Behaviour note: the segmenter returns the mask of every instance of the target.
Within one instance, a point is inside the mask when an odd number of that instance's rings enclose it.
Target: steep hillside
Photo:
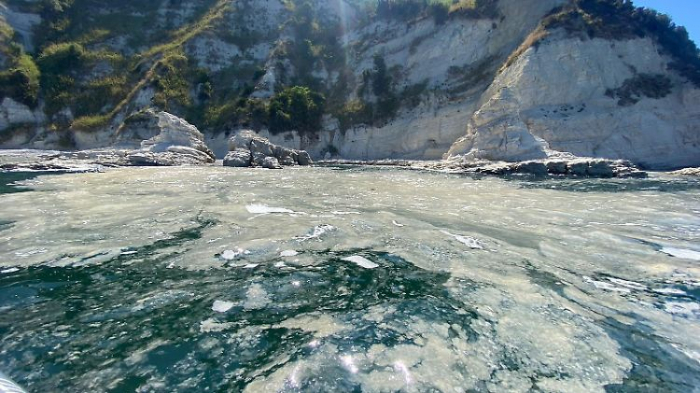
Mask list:
[[[104,0],[9,0],[0,6],[0,93],[0,143],[6,147],[72,148],[83,149],[113,145],[118,127],[129,114],[150,107],[181,116],[205,133],[212,149],[221,157],[225,153],[229,134],[250,127],[279,144],[308,150],[317,157],[338,156],[354,159],[402,158],[437,159],[451,153],[477,158],[516,160],[568,154],[629,159],[658,168],[699,164],[700,61],[695,45],[667,19],[614,0],[387,0],[376,2],[360,0],[174,0],[112,2]]]
[[[624,2],[614,7],[603,1],[579,1],[575,4],[553,11],[506,63],[480,101],[478,109],[469,121],[467,136],[455,143],[449,153],[489,159],[520,160],[572,154],[576,155],[630,159],[646,167],[663,168],[698,164],[700,143],[700,58],[684,30],[672,28],[668,19],[648,12],[640,12]]]

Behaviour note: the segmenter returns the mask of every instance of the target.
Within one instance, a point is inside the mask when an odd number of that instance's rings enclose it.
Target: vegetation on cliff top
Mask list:
[[[650,9],[637,7],[630,0],[575,0],[570,4],[553,10],[515,53],[509,59],[506,66],[513,62],[516,58],[531,46],[536,46],[554,29],[561,28],[570,36],[585,39],[599,38],[613,40],[623,40],[648,37],[652,37],[672,60],[669,64],[670,68],[675,70],[700,88],[700,52],[684,27],[675,25],[669,16]]]
[[[375,56],[373,64],[358,78],[348,65],[352,55],[340,41],[342,26],[339,20],[320,14],[320,0],[289,0],[279,29],[256,30],[249,22],[259,17],[253,1],[202,0],[189,7],[181,7],[181,2],[126,0],[118,2],[103,0],[7,0],[14,8],[41,15],[42,22],[35,31],[35,53],[27,54],[15,40],[12,29],[0,22],[0,58],[5,64],[0,73],[0,96],[7,96],[34,108],[41,102],[54,128],[88,130],[104,127],[119,113],[131,109],[140,93],[151,91],[154,99],[139,104],[173,112],[203,129],[219,131],[242,125],[279,132],[294,130],[309,135],[320,129],[322,114],[328,113],[339,119],[341,131],[360,124],[381,126],[392,120],[402,108],[411,108],[419,104],[421,95],[427,91],[427,83],[405,85],[400,66],[389,66],[382,55]],[[673,60],[669,65],[700,87],[700,59],[697,48],[683,28],[675,26],[668,17],[649,10],[636,8],[627,0],[573,0],[571,5],[555,10],[509,60],[541,41],[552,29],[561,28],[571,35],[583,38],[625,39],[652,36]],[[433,18],[437,25],[455,18],[499,18],[498,0],[354,0],[360,11],[359,19],[367,22],[381,20],[412,23],[419,19]],[[189,47],[195,38],[208,35],[238,47],[241,55],[220,69],[209,69],[194,57]],[[638,78],[610,93],[624,103],[632,102],[636,97],[663,94],[667,85],[660,79],[641,87],[651,78]],[[451,70],[467,89],[481,73],[482,66]],[[273,42],[272,58],[261,61],[248,53],[266,42]],[[274,85],[263,95],[253,94],[272,66],[275,72]]]
[[[451,18],[459,17],[464,18],[490,18],[495,19],[499,17],[499,13],[497,7],[498,0],[378,0],[375,2],[364,3],[365,7],[364,10],[366,19],[378,18],[376,19],[408,21],[424,17],[431,17],[435,20],[436,24],[442,24]]]

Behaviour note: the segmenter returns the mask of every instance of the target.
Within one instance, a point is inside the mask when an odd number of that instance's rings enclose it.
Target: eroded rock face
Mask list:
[[[601,39],[579,40],[559,36],[555,33],[536,48],[530,48],[498,75],[481,100],[480,106],[469,121],[467,135],[452,146],[449,155],[464,154],[475,159],[515,161],[556,157],[566,154],[574,156],[629,160],[644,167],[662,169],[700,165],[700,135],[697,124],[700,113],[700,90],[679,75],[668,71],[669,58],[662,54],[652,39],[648,38],[613,42]],[[643,82],[654,77],[669,84],[672,88],[657,97],[635,96],[633,100],[621,100],[613,93],[635,80]],[[610,176],[609,170],[603,166],[575,167],[572,172],[601,171],[600,176]]]
[[[280,169],[284,166],[288,166],[301,165],[305,166],[314,164],[308,152],[301,150],[296,150],[273,144],[266,138],[261,137],[253,131],[249,130],[241,130],[229,139],[229,147],[230,151],[226,156],[224,160],[224,166],[239,167],[251,166],[272,169]]]
[[[35,133],[35,128],[46,120],[44,114],[39,110],[34,110],[23,104],[19,103],[8,97],[5,97],[0,104],[0,140],[2,140],[4,146],[11,147],[21,146],[31,139]]]
[[[177,162],[177,156],[181,156],[182,162],[187,164],[196,163],[211,163],[215,162],[215,156],[203,141],[204,137],[197,128],[184,120],[166,112],[156,112],[152,110],[146,110],[137,113],[126,119],[118,131],[116,141],[117,146],[128,148],[134,148],[138,146],[139,150],[130,161],[135,164],[141,162],[145,165],[166,165],[171,162]]]

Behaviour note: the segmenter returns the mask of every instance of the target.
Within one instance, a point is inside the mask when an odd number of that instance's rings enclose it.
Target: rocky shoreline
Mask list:
[[[559,178],[569,177],[582,178],[646,178],[649,174],[626,161],[589,158],[561,159],[518,162],[464,161],[449,160],[441,161],[385,160],[362,161],[356,160],[321,160],[314,164],[306,152],[284,148],[271,144],[262,138],[254,137],[255,143],[249,138],[235,138],[231,143],[232,149],[223,161],[205,160],[185,149],[174,148],[169,151],[158,153],[121,149],[107,149],[83,151],[5,150],[0,150],[0,172],[98,172],[108,168],[158,166],[216,166],[279,169],[290,166],[305,166],[309,165],[330,166],[367,166],[388,167],[456,174],[466,174],[504,177],[514,175]],[[687,168],[681,170],[665,173],[677,176],[700,177],[700,168]],[[269,149],[270,155],[266,155],[257,150],[262,149]],[[249,149],[239,147],[241,142]]]
[[[313,165],[312,160],[308,152],[277,145],[249,130],[239,130],[229,140],[229,152],[221,162],[217,162],[214,154],[204,142],[204,137],[196,127],[169,113],[146,110],[128,117],[117,132],[111,148],[75,151],[13,150],[0,150],[0,171],[40,171],[93,172],[112,167],[147,166],[198,166],[221,165],[228,167],[246,167],[272,169],[280,169],[284,167]],[[649,175],[630,161],[572,157],[514,162],[498,162],[483,160],[475,160],[461,155],[440,161],[379,160],[375,161],[337,160],[323,160],[318,163],[325,165],[391,166],[417,170],[436,171],[447,173],[501,176],[520,175],[539,177],[638,178],[645,178]],[[688,168],[671,174],[682,176],[700,176],[700,168]]]
[[[535,160],[518,162],[505,162],[458,160],[431,161],[391,160],[362,161],[350,160],[328,160],[318,161],[322,165],[363,165],[397,167],[457,174],[476,174],[497,176],[524,175],[539,177],[579,177],[602,178],[646,178],[649,174],[627,161],[592,158],[573,158],[569,159]]]

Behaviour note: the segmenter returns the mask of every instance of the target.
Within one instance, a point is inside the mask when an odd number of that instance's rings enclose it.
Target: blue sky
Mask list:
[[[655,9],[672,17],[673,21],[678,25],[684,26],[688,31],[692,40],[694,40],[696,44],[700,45],[700,0],[633,0],[634,5]]]

